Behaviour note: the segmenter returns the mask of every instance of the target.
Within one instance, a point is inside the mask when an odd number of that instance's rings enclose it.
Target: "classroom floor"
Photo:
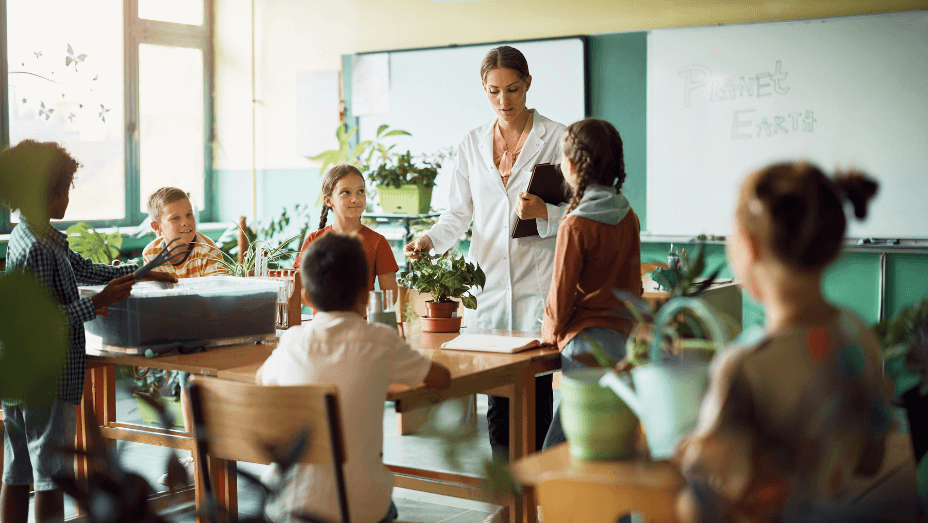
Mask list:
[[[450,467],[443,456],[441,443],[424,430],[405,436],[397,435],[397,418],[391,402],[385,402],[384,429],[384,458],[387,463],[458,472],[479,473],[484,459],[490,456],[486,419],[487,396],[477,395],[477,424],[478,438],[462,445],[459,467]],[[491,513],[497,509],[495,505],[397,488],[392,496],[398,508],[400,520],[408,522],[435,523],[480,523]],[[124,467],[145,477],[156,490],[167,490],[156,482],[163,471],[170,449],[128,442],[118,442],[118,454]],[[257,490],[241,478],[238,482],[239,509],[241,517],[258,514],[263,503]],[[117,419],[130,423],[142,423],[134,398],[127,392],[119,390],[117,400]],[[172,516],[171,521],[179,523],[192,523],[194,519],[191,503],[186,512]],[[239,463],[241,469],[260,475],[266,466]],[[75,512],[73,501],[66,497],[66,517],[74,516]],[[560,391],[555,391],[556,398]]]

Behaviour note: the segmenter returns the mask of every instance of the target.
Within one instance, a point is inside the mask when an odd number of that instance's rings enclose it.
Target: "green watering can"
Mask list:
[[[662,363],[661,358],[665,324],[682,310],[687,309],[703,320],[717,349],[724,348],[728,340],[713,309],[703,301],[695,298],[676,298],[663,306],[654,321],[655,328],[649,349],[650,364],[641,365],[632,369],[631,373],[634,389],[621,380],[615,371],[607,372],[598,383],[613,390],[639,418],[643,424],[652,460],[666,459],[671,456],[680,437],[695,427],[702,398],[708,386],[709,364],[696,362]]]

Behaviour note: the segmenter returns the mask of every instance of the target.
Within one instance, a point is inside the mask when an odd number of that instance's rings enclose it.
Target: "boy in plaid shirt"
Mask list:
[[[0,520],[12,523],[27,522],[29,508],[29,484],[33,485],[35,492],[35,519],[37,523],[63,520],[63,496],[52,481],[54,476],[67,473],[67,462],[56,448],[73,444],[76,408],[82,397],[86,367],[84,322],[94,319],[97,310],[127,298],[135,281],[135,265],[112,266],[90,262],[69,248],[66,235],[53,227],[48,221],[24,216],[11,234],[7,255],[7,271],[29,270],[44,284],[66,313],[70,326],[70,347],[59,382],[57,397],[49,404],[38,404],[4,399],[5,444],[4,467],[0,492]],[[30,166],[29,170],[18,175],[38,182],[48,180],[48,217],[62,220],[69,204],[69,191],[79,164],[66,150],[56,143],[25,140],[2,153],[14,164]],[[84,298],[79,297],[78,282],[85,284],[108,284],[99,294]],[[167,281],[176,281],[167,274],[152,278]]]

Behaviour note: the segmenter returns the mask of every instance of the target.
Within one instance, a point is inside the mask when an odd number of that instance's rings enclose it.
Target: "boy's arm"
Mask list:
[[[425,385],[429,387],[442,389],[450,387],[450,379],[451,381],[450,371],[443,365],[433,361],[424,380]]]
[[[68,251],[68,259],[70,263],[76,279],[80,283],[96,285],[101,284],[105,284],[116,278],[134,273],[139,267],[133,264],[128,264],[115,266],[96,263],[84,258],[74,251],[70,249]]]
[[[43,249],[32,247],[27,254],[25,265],[50,291],[64,284],[62,277],[55,268],[57,264],[54,256]],[[71,325],[79,325],[87,321],[92,321],[96,317],[95,308],[92,295],[65,305],[60,305],[61,309],[65,312]],[[63,294],[58,291],[58,295]]]

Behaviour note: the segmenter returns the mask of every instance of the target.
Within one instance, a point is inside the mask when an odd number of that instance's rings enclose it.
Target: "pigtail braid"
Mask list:
[[[857,171],[837,172],[833,180],[841,196],[852,204],[854,210],[854,214],[857,219],[864,219],[867,215],[867,209],[869,201],[876,195],[878,188],[878,183],[861,172]]]
[[[323,204],[323,207],[321,213],[320,221],[319,225],[318,230],[322,230],[326,226],[329,207]]]

